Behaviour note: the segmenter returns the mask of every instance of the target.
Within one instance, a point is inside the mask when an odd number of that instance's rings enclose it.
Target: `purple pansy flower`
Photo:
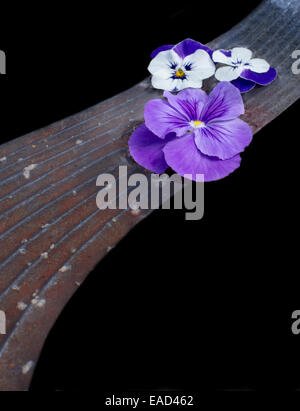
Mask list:
[[[211,58],[212,50],[198,42],[190,39],[187,39],[174,46],[170,45],[162,46],[157,49],[151,54],[152,60],[149,65],[148,69],[152,75],[152,87],[169,91],[178,91],[187,88],[202,88],[202,80],[212,76],[215,72],[215,65]]]
[[[240,92],[228,82],[220,82],[208,96],[204,91],[197,89],[186,89],[175,95],[165,91],[164,95],[169,101],[157,99],[149,101],[145,107],[145,123],[135,130],[129,140],[129,146],[132,157],[142,166],[156,173],[162,173],[169,167],[182,176],[190,175],[193,180],[202,180],[196,175],[203,174],[205,181],[217,180],[225,177],[239,167],[241,159],[239,154],[252,140],[252,131],[250,126],[237,117],[244,113],[244,106]]]
[[[277,74],[276,70],[269,65],[264,59],[256,58],[252,58],[252,51],[248,49],[240,47],[236,47],[231,50],[220,50],[214,51],[212,57],[215,62],[224,64],[225,66],[218,68],[215,73],[215,77],[220,81],[229,81],[241,91],[239,92],[246,92],[254,88],[255,84],[263,85],[264,86],[269,84],[276,78]]]

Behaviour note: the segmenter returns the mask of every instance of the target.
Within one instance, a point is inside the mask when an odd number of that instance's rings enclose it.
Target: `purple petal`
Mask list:
[[[231,158],[243,151],[245,147],[249,145],[252,139],[252,128],[246,123],[238,118],[236,119],[224,122],[218,122],[212,123],[205,127],[196,130],[195,135],[195,144],[202,153],[209,156],[217,157],[223,160]]]
[[[168,50],[173,48],[175,46],[173,45],[163,45],[165,46],[161,46],[154,50],[151,54],[151,58],[153,59],[156,55],[162,51]]]
[[[134,131],[130,138],[128,143],[131,156],[133,157],[136,162],[145,168],[159,174],[165,171],[168,167],[164,157],[163,148],[165,144],[175,138],[174,134],[168,136],[163,140],[154,135],[150,130],[149,131],[143,123]]]
[[[174,46],[173,50],[183,59],[187,56],[194,53],[196,50],[200,49],[205,50],[212,58],[212,50],[208,47],[199,42],[195,41],[191,39],[185,39],[185,40],[179,43],[175,46]]]
[[[203,107],[206,103],[208,99],[207,94],[203,90],[197,89],[185,89],[181,91],[176,95],[172,94],[169,92],[165,91],[163,95],[167,98],[170,105],[180,112],[183,113],[188,121],[193,120],[197,120],[200,118]]]
[[[240,93],[238,89],[229,82],[224,81],[217,84],[217,85],[210,94],[208,98],[208,102],[202,114],[203,115],[202,120],[206,123],[216,120],[218,121],[222,120],[222,121],[234,119],[244,113],[244,106],[242,98]]]
[[[179,137],[185,134],[190,127],[187,119],[183,113],[181,113],[172,107],[165,101],[159,99],[155,99],[148,102],[145,107],[144,115],[146,127],[150,130],[156,135],[161,138],[165,138],[168,133],[175,132]]]
[[[267,85],[271,83],[276,77],[277,75],[276,69],[275,69],[271,67],[270,68],[267,72],[263,73],[256,73],[248,69],[244,70],[243,71],[240,76],[245,79],[246,79],[250,80],[260,85]]]
[[[174,140],[165,145],[164,149],[165,159],[169,166],[176,172],[182,176],[189,174],[192,175],[192,179],[196,181],[201,181],[201,178],[197,177],[197,174],[204,174],[204,181],[209,181],[218,180],[225,177],[239,167],[241,159],[239,155],[227,160],[220,160],[214,157],[209,157],[201,153],[196,147],[193,134]]]
[[[220,49],[219,51],[225,55],[227,57],[231,57],[232,53],[232,52],[233,51],[229,50]]]
[[[231,84],[238,88],[241,93],[247,92],[254,88],[255,87],[255,83],[252,81],[244,79],[240,77],[238,79],[231,81]]]
[[[232,61],[231,58],[232,54],[231,50],[228,50],[220,49],[213,52],[212,57],[213,61],[217,63],[221,63],[231,65]]]

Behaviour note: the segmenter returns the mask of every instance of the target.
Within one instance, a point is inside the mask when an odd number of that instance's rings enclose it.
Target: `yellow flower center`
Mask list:
[[[197,127],[204,124],[204,122],[200,121],[194,121],[194,125]]]
[[[180,78],[184,76],[185,74],[183,70],[182,69],[178,69],[175,74],[175,76]]]

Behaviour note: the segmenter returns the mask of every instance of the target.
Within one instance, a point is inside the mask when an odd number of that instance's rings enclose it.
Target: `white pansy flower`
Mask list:
[[[220,50],[214,51],[212,57],[214,62],[223,64],[226,66],[221,67],[216,70],[215,75],[216,79],[220,81],[232,81],[238,79],[239,77],[252,79],[243,74],[248,70],[252,72],[257,74],[266,73],[269,71],[270,67],[269,63],[263,59],[257,58],[252,58],[252,51],[246,48],[236,47],[231,50]]]
[[[179,91],[186,88],[202,88],[202,80],[211,77],[215,72],[215,65],[209,55],[205,50],[201,49],[196,50],[195,52],[182,58],[172,49],[170,49],[158,53],[149,64],[148,69],[152,75],[152,86],[155,88],[170,91]]]

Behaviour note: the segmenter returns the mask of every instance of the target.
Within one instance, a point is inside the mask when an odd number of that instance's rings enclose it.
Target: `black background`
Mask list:
[[[300,104],[296,103],[278,118],[256,135],[244,154],[241,168],[226,179],[205,185],[205,214],[203,219],[195,222],[185,221],[184,211],[157,211],[140,224],[99,264],[67,305],[51,332],[44,348],[32,382],[31,390],[66,391],[95,390],[102,393],[141,390],[175,390],[205,392],[232,390],[294,390],[300,387],[298,374],[300,337],[291,334],[291,313],[299,308],[298,249],[298,203],[297,128]],[[7,75],[0,76],[1,102],[0,139],[4,142],[77,112],[128,88],[147,76],[150,51],[163,44],[174,44],[188,37],[207,43],[230,28],[248,14],[260,1],[242,2],[165,3],[159,2],[96,4],[92,3],[56,5],[52,2],[33,7],[14,5],[2,14],[3,23],[0,27],[0,48],[7,54]]]

